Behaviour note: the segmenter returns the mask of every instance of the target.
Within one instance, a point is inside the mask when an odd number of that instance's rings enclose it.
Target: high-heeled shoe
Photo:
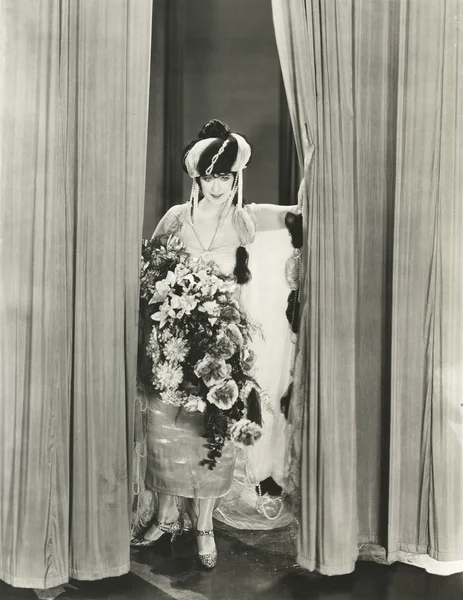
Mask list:
[[[203,566],[208,569],[212,569],[216,566],[217,562],[218,555],[217,550],[215,550],[209,553],[199,553],[198,551],[199,558]],[[214,530],[196,530],[196,536],[198,537],[205,536],[209,536],[214,537]]]
[[[176,537],[182,533],[184,528],[183,525],[183,520],[180,516],[178,520],[170,523],[166,523],[159,521],[155,518],[150,524],[147,530],[153,525],[163,532],[158,538],[151,540],[141,537],[132,537],[130,546],[136,548],[144,548],[152,546],[161,538],[164,533],[171,533],[171,544],[175,541]]]

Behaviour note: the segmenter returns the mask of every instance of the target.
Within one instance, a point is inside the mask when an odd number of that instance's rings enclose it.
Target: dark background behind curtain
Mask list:
[[[211,118],[219,118],[227,122],[232,128],[249,136],[253,145],[253,160],[245,175],[245,195],[248,202],[292,204],[296,202],[299,180],[297,162],[285,95],[282,91],[280,70],[272,22],[271,6],[269,0],[253,0],[251,11],[248,0],[198,0],[194,2],[157,0],[154,9],[148,146],[144,230],[145,237],[151,235],[158,221],[168,208],[174,204],[188,199],[191,181],[181,170],[180,156],[184,145],[196,136],[200,127]]]
[[[293,130],[283,81],[280,75],[279,124],[279,183],[278,204],[285,205],[295,204],[297,200],[298,191],[302,175],[299,163]]]

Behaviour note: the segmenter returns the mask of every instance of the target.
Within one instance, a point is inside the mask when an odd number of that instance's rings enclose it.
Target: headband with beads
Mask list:
[[[203,152],[212,144],[220,140],[220,138],[206,138],[195,143],[186,155],[184,162],[188,175],[192,178],[196,178],[200,176],[197,167],[200,158]],[[238,172],[245,168],[251,157],[251,148],[249,144],[243,137],[238,134],[231,133],[230,136],[236,139],[238,146],[237,157],[231,168],[231,172]],[[223,143],[217,154],[215,155],[209,168],[212,170],[212,168],[219,156],[224,150],[230,140],[228,137]]]
[[[248,142],[240,135],[232,133],[231,135],[237,140],[238,149],[236,158],[231,168],[231,172],[236,172],[235,182],[230,194],[229,201],[231,202],[237,193],[237,208],[241,209],[243,205],[243,170],[246,166],[251,156],[251,148]],[[185,158],[184,163],[188,173],[193,179],[190,197],[190,201],[192,208],[192,213],[196,212],[199,200],[199,186],[196,180],[200,175],[197,169],[198,162],[203,152],[213,143],[221,139],[219,138],[207,138],[196,142],[188,152]],[[210,165],[206,170],[206,175],[210,175],[217,160],[224,151],[231,139],[227,138],[212,159]]]

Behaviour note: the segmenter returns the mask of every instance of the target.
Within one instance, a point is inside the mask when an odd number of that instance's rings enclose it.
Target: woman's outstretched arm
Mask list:
[[[286,227],[285,222],[285,217],[288,212],[298,215],[299,209],[298,205],[253,204],[249,205],[249,206],[256,220],[256,226],[258,231],[269,231],[283,229]]]

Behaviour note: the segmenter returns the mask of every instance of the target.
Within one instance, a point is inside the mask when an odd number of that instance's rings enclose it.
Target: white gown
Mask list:
[[[215,518],[234,527],[242,529],[266,529],[283,526],[292,521],[292,515],[279,501],[266,495],[261,502],[255,488],[255,484],[271,476],[283,488],[286,439],[286,421],[280,410],[280,399],[289,384],[293,352],[292,335],[285,314],[287,298],[290,290],[285,278],[285,263],[293,252],[287,228],[267,231],[264,222],[254,241],[248,249],[250,257],[249,266],[252,276],[252,280],[241,288],[241,301],[251,317],[261,328],[263,336],[255,336],[254,347],[256,354],[257,379],[266,393],[263,405],[263,436],[256,445],[244,451],[238,451],[232,487],[229,493],[221,500],[214,514]],[[240,243],[231,218],[226,219],[215,240],[211,252],[213,260],[224,274],[232,274],[236,261],[236,250]],[[172,216],[175,212],[175,206],[161,221],[155,233],[172,232],[178,235],[191,255],[199,257],[203,251],[190,224],[184,221],[179,228]],[[139,460],[135,468],[140,477],[135,487],[141,491],[138,509],[146,520],[154,509],[153,500],[149,491],[145,490],[143,483],[143,461]],[[259,205],[250,205],[246,208],[259,223]]]
[[[290,290],[285,278],[285,264],[293,251],[287,229],[280,230],[258,232],[254,242],[248,249],[250,257],[249,263],[252,279],[243,289],[242,300],[249,313],[261,326],[263,337],[255,336],[254,347],[257,358],[257,379],[268,397],[263,405],[263,435],[257,444],[242,451],[238,451],[232,488],[228,495],[222,498],[213,516],[218,520],[239,529],[269,529],[286,525],[294,519],[289,510],[276,499],[264,495],[261,503],[255,488],[255,484],[271,476],[278,485],[284,488],[285,453],[287,428],[284,416],[280,410],[280,400],[289,385],[294,350],[290,328],[285,313]]]

